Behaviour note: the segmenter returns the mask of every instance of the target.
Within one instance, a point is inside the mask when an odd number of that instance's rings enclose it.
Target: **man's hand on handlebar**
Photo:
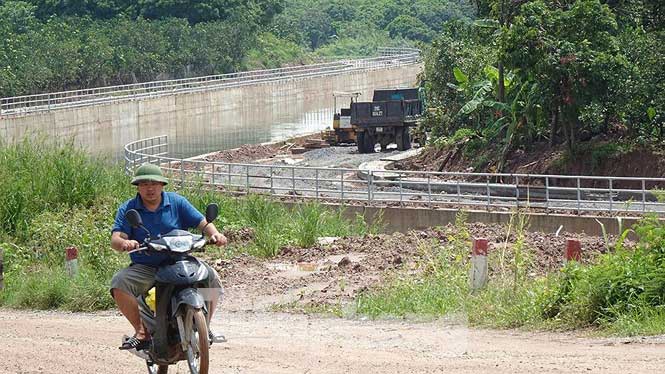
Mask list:
[[[210,236],[209,241],[211,244],[215,244],[216,246],[221,247],[227,244],[228,242],[227,238],[222,234],[218,232],[216,232]]]
[[[122,251],[124,252],[128,252],[133,250],[139,248],[140,245],[138,241],[134,240],[124,240],[124,242],[122,244]]]

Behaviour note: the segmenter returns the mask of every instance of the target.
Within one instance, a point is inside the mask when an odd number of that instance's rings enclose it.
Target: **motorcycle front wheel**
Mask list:
[[[189,342],[187,352],[187,360],[191,374],[208,374],[209,362],[209,342],[207,324],[203,311],[199,309],[193,312],[193,323],[189,339]]]
[[[147,363],[148,371],[149,374],[167,374],[168,372],[168,365],[158,365],[150,363]]]

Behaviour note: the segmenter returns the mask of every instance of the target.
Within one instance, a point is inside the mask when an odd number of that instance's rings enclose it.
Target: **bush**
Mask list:
[[[40,138],[34,141],[26,140],[10,145],[0,144],[0,179],[4,180],[0,187],[0,230],[8,234],[20,236],[24,235],[33,218],[44,211],[79,206],[90,206],[98,199],[102,197],[116,198],[130,189],[127,179],[120,169],[107,167],[102,160],[92,158],[85,154],[83,150],[74,146],[73,142],[57,143]]]

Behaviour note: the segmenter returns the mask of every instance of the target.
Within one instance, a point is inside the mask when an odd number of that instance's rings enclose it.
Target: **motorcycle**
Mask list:
[[[209,243],[203,235],[196,235],[184,230],[173,230],[153,240],[136,209],[131,209],[124,215],[133,228],[145,230],[148,234],[141,246],[131,252],[139,251],[168,253],[171,259],[160,265],[156,272],[154,295],[156,299],[154,303],[154,312],[147,301],[145,294],[138,297],[139,311],[144,325],[152,337],[152,342],[149,349],[140,351],[134,349],[128,350],[146,361],[149,374],[166,374],[169,366],[183,360],[187,360],[191,374],[207,374],[209,367],[209,349],[211,344],[207,319],[210,303],[206,302],[199,288],[207,288],[208,269],[190,253],[202,249]],[[205,216],[208,223],[214,221],[218,214],[218,207],[215,203],[207,206]]]

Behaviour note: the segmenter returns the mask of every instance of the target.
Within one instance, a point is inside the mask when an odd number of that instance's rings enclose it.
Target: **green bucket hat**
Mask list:
[[[164,177],[161,170],[159,166],[147,163],[140,166],[140,167],[135,170],[134,177],[130,183],[137,186],[139,182],[148,181],[154,181],[163,183],[168,185],[168,179]]]

